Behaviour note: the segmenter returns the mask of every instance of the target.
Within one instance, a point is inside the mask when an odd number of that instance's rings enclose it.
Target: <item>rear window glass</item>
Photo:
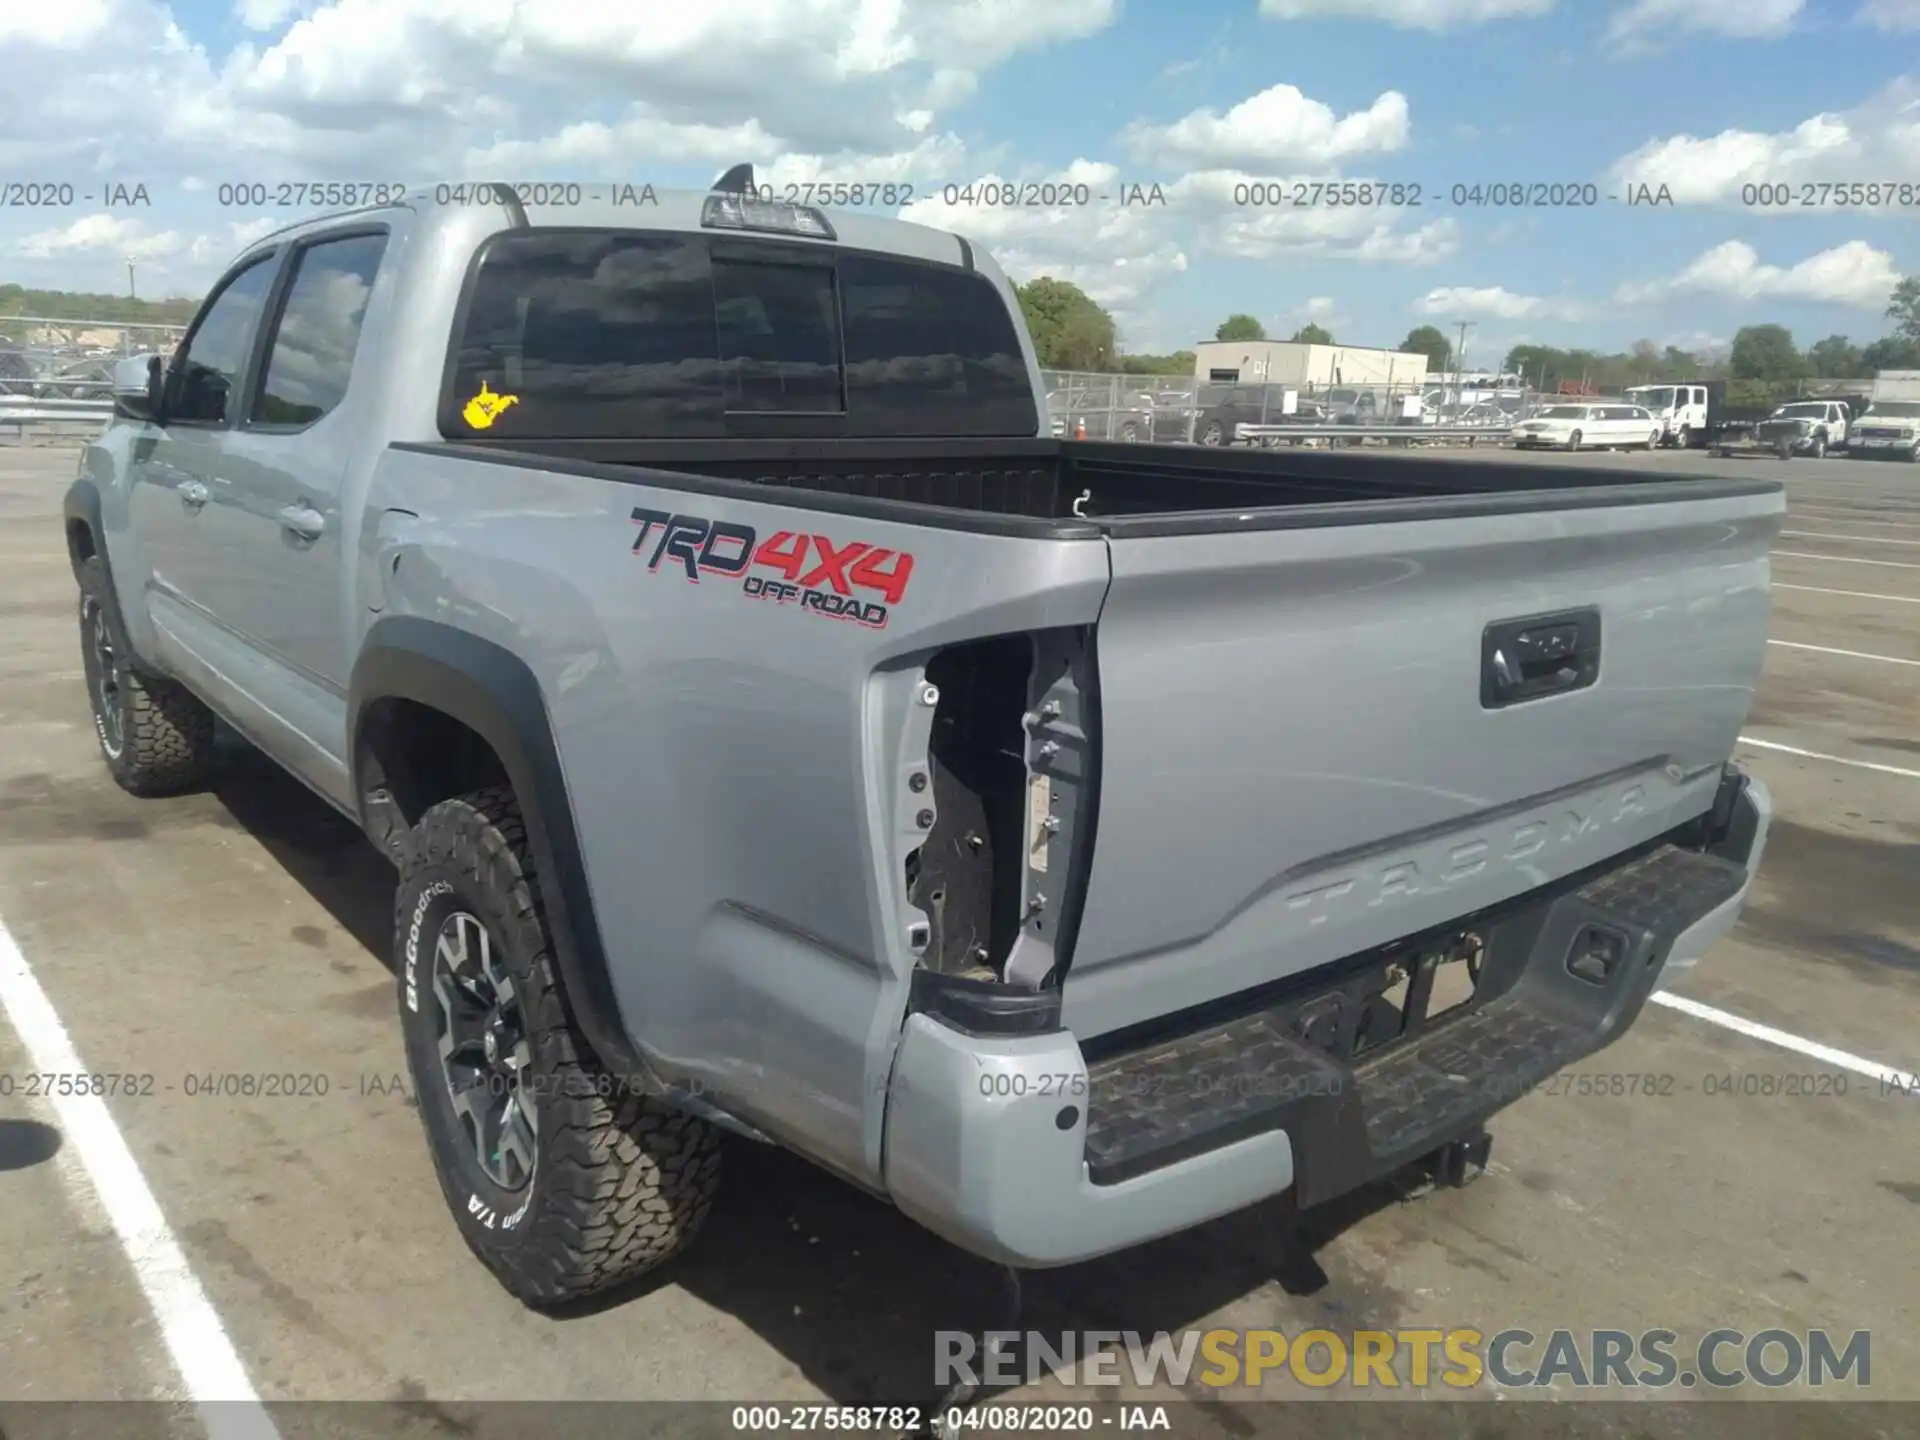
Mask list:
[[[713,256],[706,235],[547,230],[499,236],[481,252],[452,348],[441,429],[450,438],[713,438],[729,434],[729,417],[752,418],[758,436],[783,413],[833,425],[848,436],[1032,436],[1039,422],[1016,329],[991,282],[958,268],[859,253],[796,248],[794,263],[781,263],[777,247],[764,247],[769,259]]]
[[[833,271],[825,267],[715,261],[711,268],[725,409],[732,411],[839,413],[844,410],[840,340]]]

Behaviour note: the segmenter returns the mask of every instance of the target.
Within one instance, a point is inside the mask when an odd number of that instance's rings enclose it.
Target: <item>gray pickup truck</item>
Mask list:
[[[358,824],[398,867],[393,960],[406,1047],[435,1168],[463,1237],[515,1296],[547,1306],[603,1289],[671,1256],[695,1233],[716,1189],[723,1131],[792,1148],[972,1252],[1013,1267],[1055,1266],[1119,1250],[1288,1191],[1305,1207],[1438,1157],[1465,1173],[1484,1152],[1486,1119],[1557,1069],[1608,1044],[1735,919],[1763,850],[1768,794],[1729,764],[1762,664],[1781,485],[1595,469],[1053,440],[1033,349],[1003,272],[964,238],[887,219],[766,203],[734,187],[548,210],[486,185],[439,188],[263,237],[226,271],[175,354],[117,375],[117,417],[86,451],[64,507],[85,666],[104,761],[123,788],[147,796],[201,785],[216,759],[216,716]]]

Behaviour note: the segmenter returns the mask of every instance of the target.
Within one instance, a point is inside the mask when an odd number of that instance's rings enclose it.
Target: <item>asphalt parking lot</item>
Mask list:
[[[387,947],[392,871],[350,827],[293,782],[242,756],[209,794],[143,803],[117,791],[98,758],[80,675],[71,581],[56,519],[74,451],[0,445],[0,921],[0,966],[24,964],[52,1006],[46,1015],[11,998],[0,1026],[0,1075],[24,1077],[58,1030],[86,1071],[155,1077],[153,1093],[110,1097],[104,1111],[128,1153],[104,1192],[52,1107],[0,1082],[0,1402],[187,1399],[217,1381],[227,1345],[286,1436],[309,1432],[311,1415],[281,1402],[374,1400],[419,1435],[499,1435],[480,1402],[640,1399],[893,1403],[925,1392],[933,1331],[977,1324],[991,1312],[995,1274],[802,1161],[742,1146],[704,1239],[684,1260],[626,1295],[560,1319],[522,1310],[470,1259],[444,1210],[406,1088]],[[1756,897],[1681,993],[1707,1011],[1655,1007],[1587,1072],[1672,1078],[1651,1094],[1536,1093],[1494,1121],[1494,1165],[1478,1185],[1402,1202],[1382,1192],[1303,1218],[1263,1206],[1136,1253],[1032,1279],[1028,1322],[1041,1330],[1518,1328],[1872,1331],[1871,1399],[1920,1401],[1920,1099],[1871,1077],[1875,1067],[1920,1070],[1920,465],[1649,455],[1549,457],[1547,462],[1783,478],[1790,489],[1767,668],[1739,757],[1772,788],[1779,809]],[[1177,1434],[1244,1437],[1303,1433],[1298,1412],[1260,1403],[1311,1394],[1283,1379],[1262,1393],[1230,1391],[1184,1407]],[[198,1076],[325,1075],[325,1096],[193,1094]],[[56,1433],[60,1411],[0,1412],[5,1440]],[[192,1414],[143,1410],[151,1434],[199,1434]],[[1781,1435],[1860,1432],[1798,1408]],[[1373,1412],[1362,1426],[1345,1406],[1338,1433],[1420,1433]],[[1502,451],[1452,453],[1454,463],[1508,463]],[[1756,1038],[1726,1016],[1781,1032]]]

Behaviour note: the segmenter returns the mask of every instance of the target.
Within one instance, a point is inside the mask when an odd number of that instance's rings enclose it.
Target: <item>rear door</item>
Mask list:
[[[1749,708],[1762,662],[1768,611],[1768,547],[1784,513],[1779,487],[1635,483],[1630,494],[1686,493],[1688,500],[1566,508],[1564,502],[1459,500],[1353,505],[1350,524],[1294,512],[1278,525],[1256,516],[1108,521],[1113,579],[1097,628],[1100,704],[1099,813],[1084,908],[1064,990],[1067,1018],[1078,1034],[1099,1034],[1307,970],[1459,918],[1655,837],[1707,808]],[[1569,671],[1572,683],[1532,685],[1533,671]],[[1549,653],[1545,665],[1516,663],[1529,648]],[[1557,636],[1573,648],[1552,659]]]
[[[239,541],[231,562],[248,601],[228,622],[245,640],[307,681],[338,696],[345,694],[347,618],[343,614],[340,491],[347,464],[362,430],[346,403],[363,321],[388,237],[385,226],[362,226],[305,237],[293,249],[260,349],[257,380],[248,387],[245,416],[227,438],[217,462],[216,480],[235,497],[233,524]]]

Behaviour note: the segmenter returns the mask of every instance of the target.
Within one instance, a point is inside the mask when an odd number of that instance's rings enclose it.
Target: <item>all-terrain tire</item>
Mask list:
[[[553,1308],[610,1289],[666,1262],[692,1241],[710,1209],[720,1178],[721,1138],[709,1123],[663,1106],[604,1070],[571,1020],[556,969],[523,819],[510,789],[492,786],[431,807],[416,826],[396,895],[395,956],[402,1026],[418,1106],[441,1188],[464,1240],[507,1290],[530,1307]],[[510,978],[531,1059],[520,1093],[530,1094],[537,1130],[531,1176],[516,1190],[503,1189],[487,1172],[455,1111],[439,1052],[439,1009],[432,985],[436,934],[456,911],[471,915],[485,928],[498,967]]]
[[[103,560],[97,554],[81,563],[79,621],[83,665],[96,736],[108,770],[120,788],[143,798],[196,790],[206,782],[216,762],[216,720],[211,710],[174,680],[142,671],[135,660]]]

